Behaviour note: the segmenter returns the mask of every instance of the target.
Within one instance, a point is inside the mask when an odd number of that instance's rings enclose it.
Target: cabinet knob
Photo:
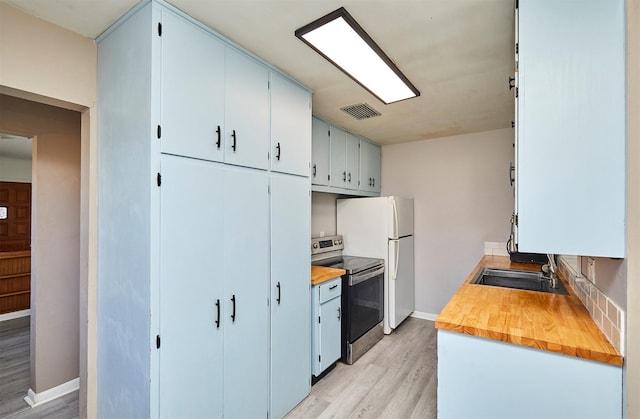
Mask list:
[[[513,77],[509,76],[509,83],[508,81],[509,86],[509,90],[512,90],[515,86],[515,77]]]

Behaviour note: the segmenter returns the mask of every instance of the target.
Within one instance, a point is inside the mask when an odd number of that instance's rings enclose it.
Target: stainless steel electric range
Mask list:
[[[338,235],[329,237],[313,238],[311,242],[311,260],[313,265],[345,269],[346,273],[342,278],[342,317],[341,321],[342,329],[341,339],[342,347],[342,353],[341,360],[349,364],[353,363],[383,337],[384,295],[384,260],[364,257],[343,255],[343,237]]]

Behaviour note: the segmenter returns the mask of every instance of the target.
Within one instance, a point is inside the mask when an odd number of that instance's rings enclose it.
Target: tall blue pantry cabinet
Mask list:
[[[311,95],[309,90],[161,0],[141,3],[98,38],[98,186],[99,194],[98,301],[98,410],[100,417],[282,417],[310,392],[310,233],[310,201]]]

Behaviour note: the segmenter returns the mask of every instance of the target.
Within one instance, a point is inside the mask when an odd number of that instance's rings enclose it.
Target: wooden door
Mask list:
[[[31,183],[0,182],[0,252],[19,251],[30,250],[31,238]]]

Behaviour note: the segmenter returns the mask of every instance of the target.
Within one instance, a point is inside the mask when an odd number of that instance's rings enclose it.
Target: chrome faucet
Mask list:
[[[557,289],[558,285],[557,266],[555,262],[555,255],[549,253],[547,254],[548,260],[548,264],[542,265],[542,271],[547,275],[546,279],[550,282],[552,288]]]

